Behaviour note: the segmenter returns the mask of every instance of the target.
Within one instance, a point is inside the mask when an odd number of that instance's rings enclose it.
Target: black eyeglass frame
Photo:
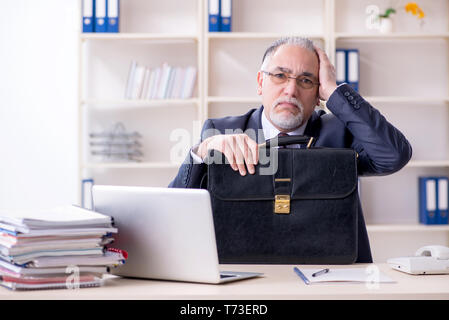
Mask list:
[[[287,78],[285,80],[277,78],[282,81],[278,84],[282,84],[288,81],[288,79],[294,79],[297,87],[299,87],[303,89],[311,89],[315,86],[319,86],[321,84],[318,82],[313,82],[309,77],[304,75],[300,75],[296,77],[290,76],[287,73],[283,72],[276,73],[272,73],[268,71],[261,70],[261,72],[262,72],[274,78],[278,75],[283,75]],[[301,81],[303,79],[307,79],[311,81],[310,87],[306,85],[304,88],[305,83]]]

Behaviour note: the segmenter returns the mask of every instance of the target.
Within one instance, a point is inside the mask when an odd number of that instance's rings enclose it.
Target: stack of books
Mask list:
[[[111,217],[75,206],[66,206],[44,211],[37,210],[27,211],[10,211],[0,212],[0,284],[12,290],[46,289],[53,288],[66,288],[70,289],[97,286],[101,286],[104,280],[103,275],[109,272],[110,268],[123,264],[127,257],[127,253],[118,249],[109,248],[105,247],[113,241],[112,234],[118,231],[113,225]]]
[[[197,76],[197,70],[194,66],[184,67],[174,67],[165,63],[161,66],[152,68],[139,64],[135,61],[131,61],[125,93],[125,99],[140,100],[165,99],[187,99],[192,98]]]

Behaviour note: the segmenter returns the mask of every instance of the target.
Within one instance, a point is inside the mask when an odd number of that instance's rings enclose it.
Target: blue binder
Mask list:
[[[119,6],[119,0],[107,0],[107,32],[114,33],[118,33],[119,31],[119,11],[120,13]]]
[[[347,50],[346,51],[346,58],[347,74],[347,78],[346,82],[351,86],[352,86],[354,90],[358,92],[359,90],[359,51],[356,49],[349,49]]]
[[[420,223],[429,225],[430,224],[438,224],[437,217],[437,178],[433,177],[419,177],[419,219]]]
[[[437,180],[437,224],[448,224],[449,222],[448,215],[449,217],[448,204],[449,193],[448,188],[449,181],[448,177],[438,177]]]
[[[209,0],[208,15],[209,13],[209,32],[219,32],[220,30],[220,0]]]
[[[220,19],[220,31],[225,32],[231,32],[232,27],[232,0],[221,0]]]
[[[90,32],[94,32],[95,14],[94,16],[95,10],[95,0],[83,0],[82,3],[82,32],[85,33]]]
[[[336,79],[337,85],[348,82],[347,81],[347,69],[346,54],[346,50],[344,49],[336,49],[335,63],[336,75]]]
[[[107,1],[105,0],[96,0],[95,7],[95,32],[107,32],[107,18],[106,14],[107,6]]]

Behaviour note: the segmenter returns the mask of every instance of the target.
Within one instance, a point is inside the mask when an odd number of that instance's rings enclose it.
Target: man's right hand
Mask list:
[[[197,154],[204,160],[208,154],[208,151],[213,149],[219,151],[224,154],[232,168],[235,171],[239,170],[239,172],[242,176],[246,175],[245,163],[250,174],[255,174],[255,166],[259,160],[258,144],[247,135],[245,134],[230,134],[228,135],[215,135],[204,140],[198,147]]]

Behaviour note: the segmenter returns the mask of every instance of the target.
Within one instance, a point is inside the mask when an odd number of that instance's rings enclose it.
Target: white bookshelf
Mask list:
[[[284,37],[291,36],[306,37],[315,40],[319,39],[324,40],[325,36],[324,34],[315,34],[293,33],[279,33],[257,32],[208,32],[207,37],[209,39],[249,39],[247,40],[254,39],[260,39],[264,40],[268,39],[275,40]]]
[[[372,225],[368,225],[367,228],[368,232],[374,233],[375,232],[381,233],[386,232],[396,233],[403,232],[409,233],[410,232],[416,232],[418,233],[423,232],[427,233],[438,232],[449,232],[449,225],[431,225],[409,224],[374,224]]]
[[[417,177],[423,175],[449,175],[449,47],[449,0],[429,0],[419,3],[426,13],[426,24],[420,29],[416,17],[398,13],[395,33],[383,34],[365,28],[365,6],[375,4],[384,9],[390,2],[383,0],[332,0],[310,1],[233,0],[233,33],[208,32],[207,0],[191,0],[183,1],[129,0],[121,2],[121,34],[80,34],[80,91],[79,95],[80,135],[80,178],[93,177],[98,183],[167,186],[176,174],[179,161],[170,160],[170,149],[178,142],[170,140],[170,132],[177,129],[185,130],[190,134],[189,145],[196,144],[203,121],[208,118],[242,114],[261,105],[261,99],[256,93],[256,75],[265,49],[276,39],[293,35],[307,37],[326,50],[332,62],[338,47],[357,48],[360,52],[360,93],[406,135],[413,147],[413,157],[404,169],[390,176],[361,178],[362,203],[369,232],[374,237],[387,233],[414,234],[447,233],[448,227],[418,226]],[[198,70],[197,86],[192,99],[142,100],[124,100],[123,95],[129,64],[132,59],[149,64],[160,64],[165,61],[175,65],[196,65]],[[102,163],[87,157],[86,130],[97,122],[103,124],[115,117],[128,122],[145,132],[145,159],[139,163]]]
[[[87,105],[91,105],[103,107],[108,107],[110,106],[118,108],[144,108],[146,107],[151,108],[155,108],[180,107],[191,105],[196,105],[199,109],[200,105],[200,99],[196,98],[191,98],[189,99],[154,99],[150,100],[142,99],[113,99],[109,100],[93,99],[82,100],[81,104],[84,106]]]
[[[180,164],[179,159],[172,159],[171,148],[179,141],[173,140],[172,133],[183,129],[187,135],[192,136],[186,143],[190,143],[197,134],[204,117],[202,107],[204,98],[203,87],[203,52],[204,26],[203,15],[205,2],[200,0],[186,0],[181,2],[176,0],[160,1],[132,0],[120,2],[120,33],[79,33],[80,57],[79,88],[79,179],[94,178],[96,184],[166,186],[174,176]],[[125,88],[130,64],[132,60],[149,67],[158,67],[165,63],[175,67],[195,66],[197,70],[197,81],[193,97],[186,99],[124,99]],[[104,130],[119,121],[123,122],[128,130],[137,131],[143,136],[141,140],[144,155],[141,162],[111,162],[89,155],[88,134],[93,131]]]
[[[88,40],[109,40],[113,41],[122,40],[140,40],[138,41],[147,40],[159,40],[168,42],[171,41],[177,41],[190,42],[199,41],[199,36],[195,34],[190,34],[190,35],[179,33],[114,33],[90,33],[88,34],[81,34],[79,38],[83,41]]]
[[[159,162],[135,162],[137,163],[129,162],[111,162],[107,163],[86,163],[82,165],[86,169],[175,169],[180,167],[180,163]]]
[[[335,33],[334,35],[335,39],[352,39],[367,40],[386,41],[391,40],[410,39],[414,40],[423,39],[449,39],[449,32],[435,33],[408,33],[404,32],[400,33],[382,34],[381,33],[375,34],[351,33]]]

